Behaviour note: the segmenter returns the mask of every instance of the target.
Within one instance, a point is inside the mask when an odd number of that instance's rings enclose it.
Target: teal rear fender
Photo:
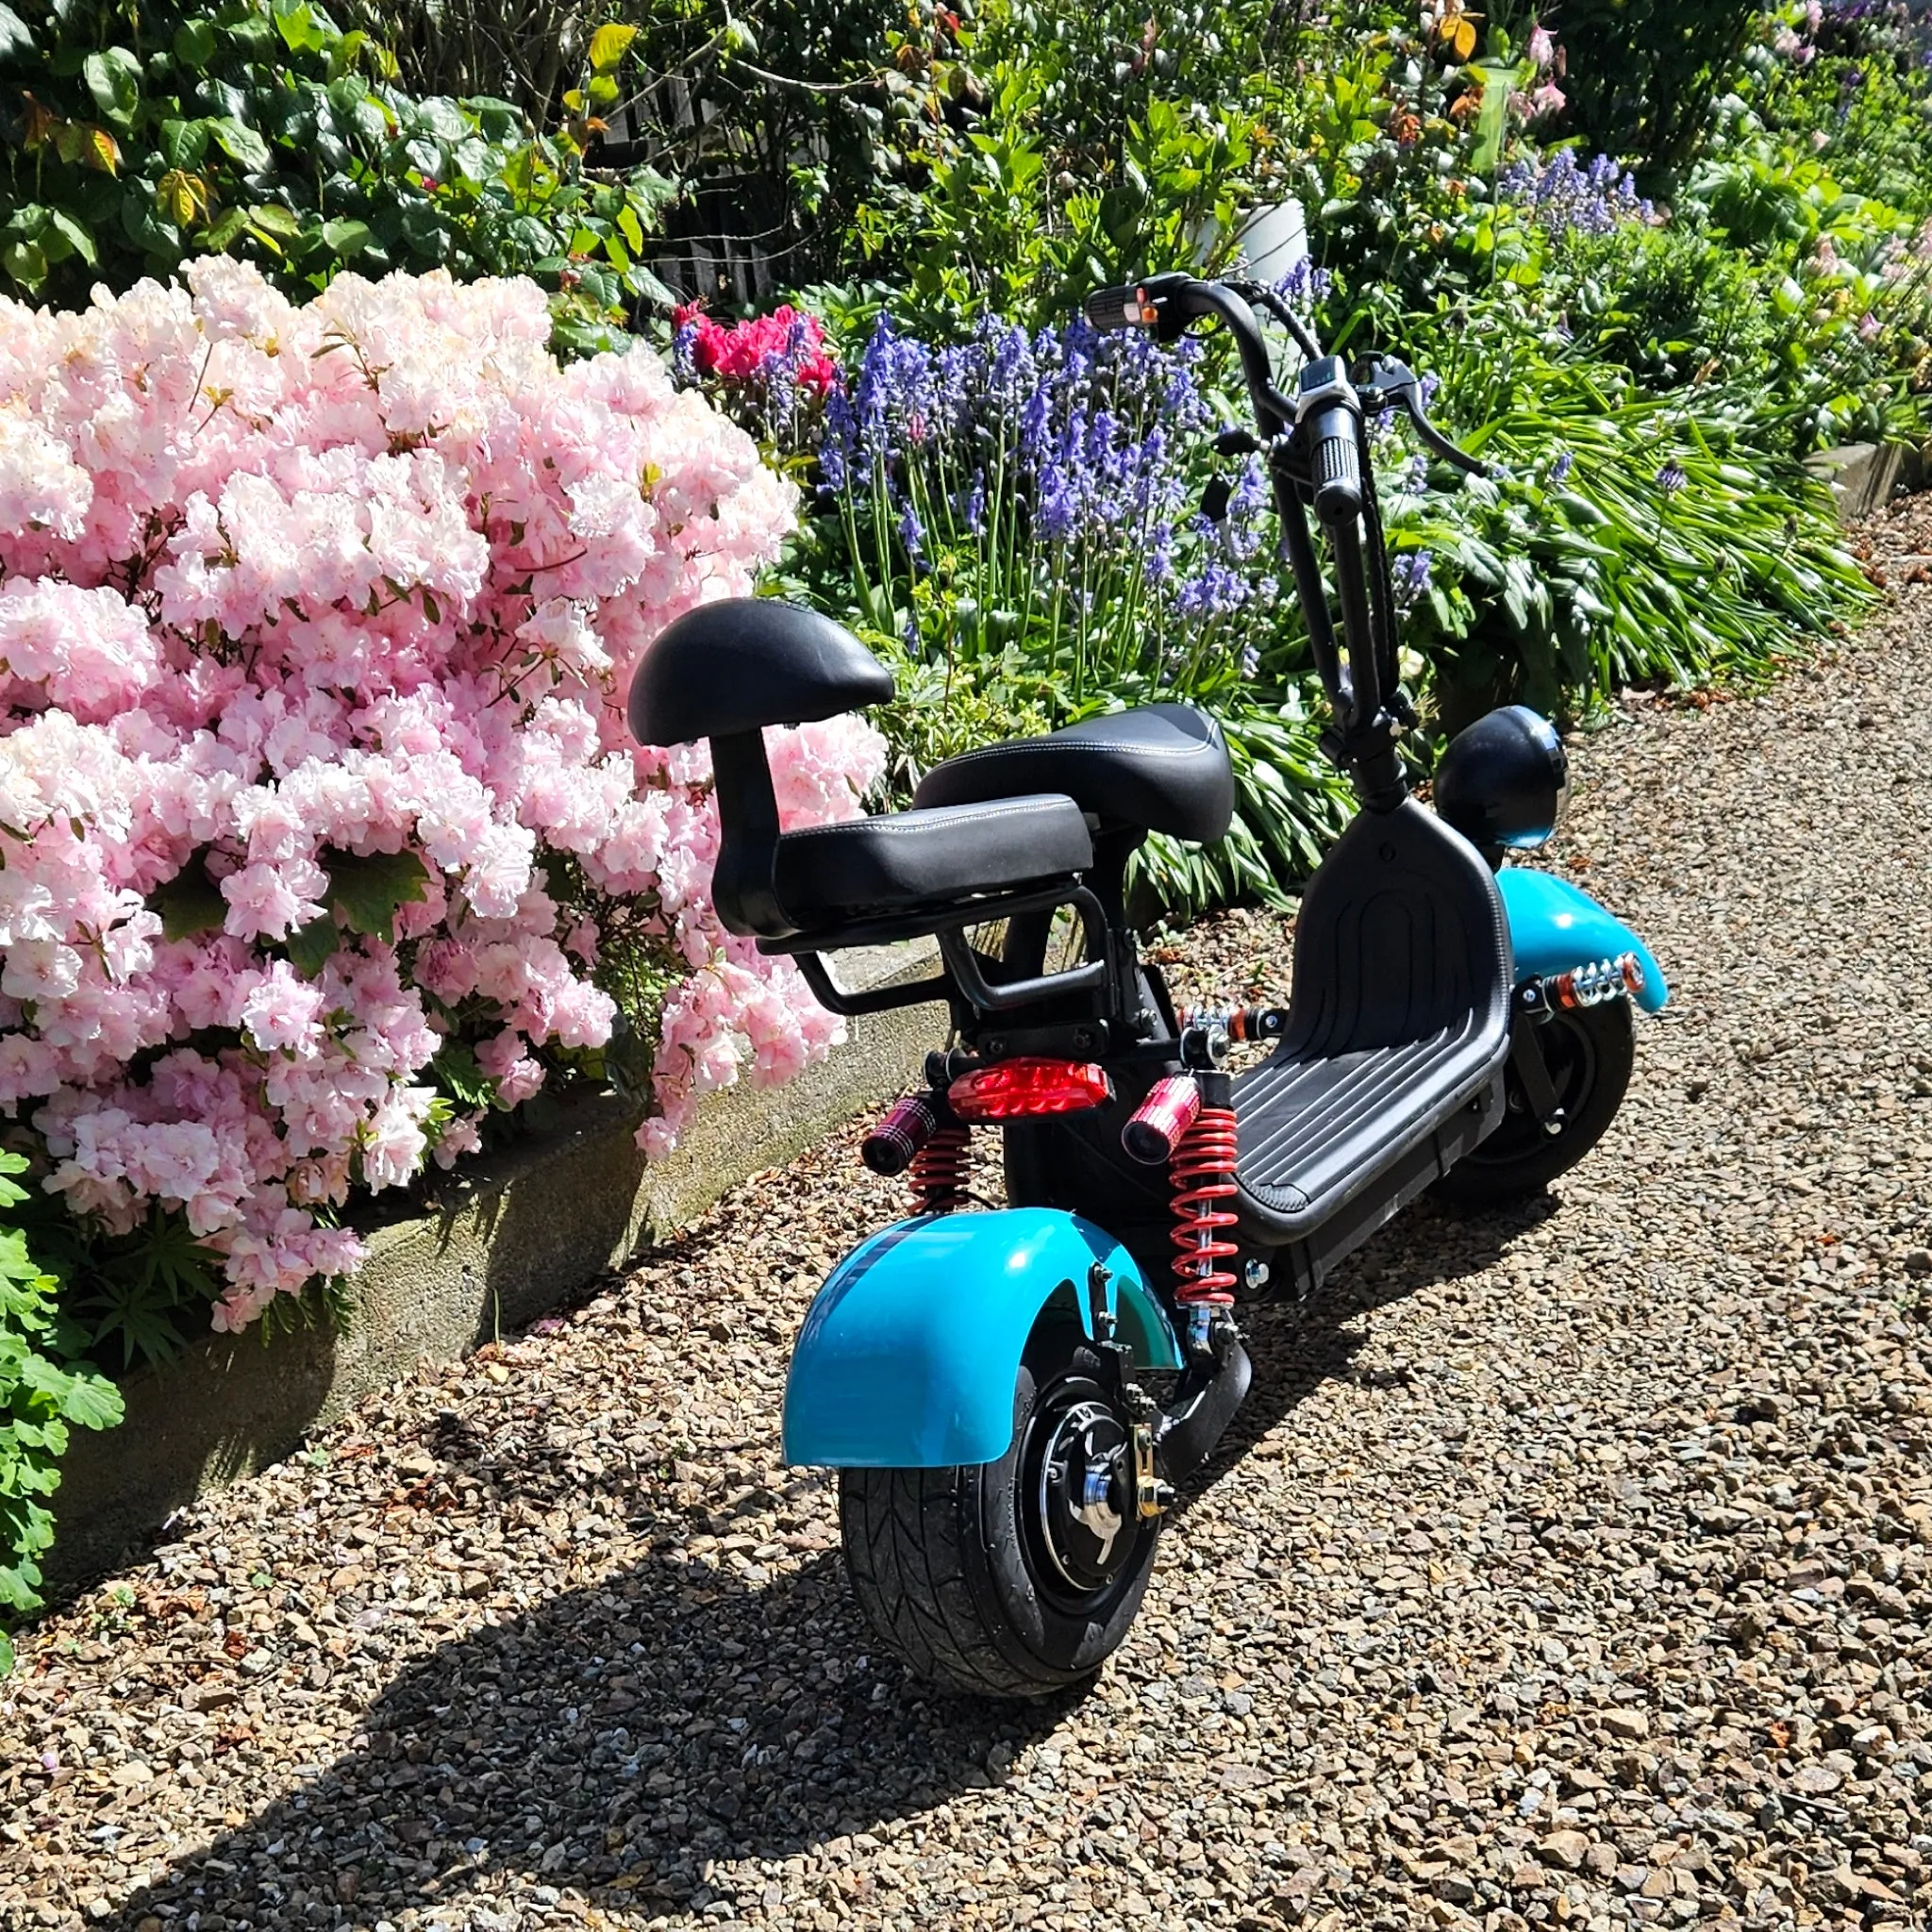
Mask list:
[[[1645,1011],[1655,1013],[1667,1003],[1668,987],[1659,966],[1641,938],[1586,893],[1566,880],[1525,867],[1506,867],[1495,877],[1507,910],[1518,980],[1545,976],[1633,952],[1643,968],[1644,983],[1635,1001]]]
[[[1174,1369],[1183,1364],[1170,1323],[1126,1250],[1094,1224],[1061,1210],[1029,1208],[924,1217],[889,1226],[856,1248],[834,1270],[809,1309],[793,1353],[784,1403],[784,1450],[787,1463],[841,1467],[941,1467],[994,1461],[1011,1441],[1016,1380],[1024,1343],[1041,1309],[1058,1297],[1091,1334],[1087,1283],[1094,1261],[1106,1266],[1120,1335],[1141,1367]]]

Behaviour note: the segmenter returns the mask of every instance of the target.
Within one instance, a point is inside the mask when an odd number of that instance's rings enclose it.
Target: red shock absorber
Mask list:
[[[1236,1276],[1223,1265],[1239,1252],[1236,1243],[1223,1237],[1239,1220],[1226,1205],[1236,1195],[1237,1124],[1226,1074],[1215,1073],[1197,1075],[1203,1103],[1170,1160],[1174,1221],[1172,1238],[1177,1252],[1174,1264],[1176,1302],[1190,1307],[1231,1306]]]
[[[915,1155],[911,1167],[911,1182],[918,1212],[927,1214],[946,1213],[966,1202],[971,1160],[969,1128],[956,1123],[938,1127]]]
[[[969,1130],[953,1112],[943,1092],[935,1091],[902,1097],[865,1139],[860,1151],[865,1166],[887,1177],[909,1171],[916,1213],[946,1213],[965,1202],[970,1160]]]

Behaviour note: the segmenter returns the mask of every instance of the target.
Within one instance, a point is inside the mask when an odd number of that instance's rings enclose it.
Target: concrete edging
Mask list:
[[[924,1003],[848,1022],[849,1041],[786,1086],[761,1090],[740,1085],[705,1097],[674,1156],[648,1167],[635,1142],[636,1112],[606,1094],[572,1099],[558,1126],[481,1161],[443,1184],[434,1204],[381,1224],[369,1234],[370,1259],[356,1279],[356,1318],[341,1337],[325,1324],[274,1338],[209,1336],[163,1370],[140,1372],[125,1384],[125,1422],[102,1435],[75,1431],[53,1504],[58,1533],[46,1563],[49,1594],[71,1593],[105,1572],[181,1506],[287,1457],[308,1434],[424,1360],[452,1360],[501,1333],[523,1326],[649,1245],[691,1224],[726,1191],[756,1172],[782,1163],[863,1108],[882,1101],[911,1080],[945,1027],[933,1007]],[[873,987],[926,975],[938,957],[929,941],[844,957],[846,985]]]
[[[1884,508],[1900,483],[1912,491],[1924,486],[1927,473],[1925,453],[1907,445],[1860,442],[1818,451],[1805,460],[1806,471],[1830,488],[1841,525],[1849,526],[1862,521]]]

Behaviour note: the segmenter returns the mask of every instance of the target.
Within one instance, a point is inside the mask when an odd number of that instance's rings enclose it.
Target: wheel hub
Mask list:
[[[1128,1488],[1129,1444],[1125,1426],[1102,1401],[1078,1399],[1053,1419],[1042,1454],[1038,1494],[1039,1520],[1046,1555],[1067,1583],[1083,1592],[1103,1589],[1123,1567],[1135,1542],[1123,1506]]]

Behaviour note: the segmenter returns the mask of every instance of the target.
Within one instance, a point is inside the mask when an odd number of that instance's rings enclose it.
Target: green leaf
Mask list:
[[[353,258],[368,246],[373,238],[373,232],[366,223],[348,217],[324,222],[321,231],[324,242],[336,256],[345,260]]]
[[[208,136],[207,124],[199,120],[170,118],[160,123],[157,138],[161,156],[169,169],[192,170],[197,166],[206,151]]]
[[[589,51],[591,66],[596,74],[608,74],[616,69],[638,34],[639,27],[609,22],[599,27],[592,36]]]
[[[209,848],[204,846],[192,854],[181,872],[148,894],[148,907],[162,919],[164,935],[170,941],[178,941],[223,928],[228,906],[205,867]]]
[[[1492,174],[1498,163],[1507,125],[1507,112],[1513,76],[1509,68],[1497,66],[1478,66],[1485,84],[1477,116],[1475,139],[1471,156],[1471,171],[1482,175]]]
[[[4,1631],[0,1631],[0,1682],[10,1675],[15,1668],[16,1660],[14,1649]]]
[[[209,253],[224,253],[244,231],[249,224],[246,210],[231,208],[225,211],[219,219],[204,229],[198,239],[199,246]]]
[[[198,72],[206,68],[215,50],[215,36],[212,22],[198,18],[184,22],[175,31],[173,42],[173,51],[177,61],[190,70]]]
[[[258,231],[285,240],[293,239],[301,233],[301,223],[294,211],[278,204],[269,203],[256,206],[249,210],[251,224]]]
[[[90,230],[72,215],[57,208],[51,214],[49,224],[51,230],[62,238],[71,252],[77,255],[91,267],[98,266],[98,253],[93,237]]]
[[[494,1101],[496,1082],[483,1072],[472,1049],[461,1042],[450,1042],[441,1048],[432,1059],[428,1070],[435,1084],[467,1110],[489,1107]]]
[[[33,34],[10,7],[0,5],[0,58],[31,57],[36,51]],[[5,1667],[0,1667],[0,1677],[6,1674]]]
[[[125,126],[130,125],[141,96],[142,69],[136,57],[125,48],[114,46],[88,56],[82,63],[83,78],[103,116]]]
[[[306,978],[314,978],[338,949],[339,931],[332,914],[326,911],[290,934],[284,945],[290,960]]]
[[[269,167],[271,159],[270,150],[263,139],[256,130],[230,117],[224,116],[208,121],[205,125],[219,146],[247,173],[261,173]]]
[[[101,1430],[120,1424],[125,1414],[120,1391],[103,1376],[87,1368],[70,1372],[59,1369],[43,1357],[29,1356],[22,1378],[22,1384],[46,1398],[63,1420],[92,1430]]]
[[[16,242],[0,248],[0,265],[13,280],[29,292],[36,291],[45,279],[48,266],[44,253],[37,242]]]
[[[288,8],[276,8],[275,24],[286,46],[292,52],[301,52],[325,45],[329,38],[317,22],[310,8],[304,3]]]
[[[329,876],[328,904],[341,914],[351,930],[394,943],[394,913],[401,904],[423,901],[428,873],[415,853],[355,855],[325,847],[320,859]]]

